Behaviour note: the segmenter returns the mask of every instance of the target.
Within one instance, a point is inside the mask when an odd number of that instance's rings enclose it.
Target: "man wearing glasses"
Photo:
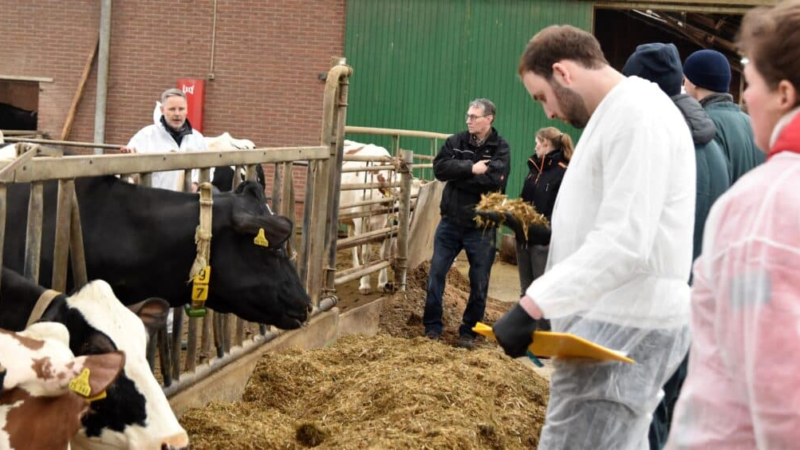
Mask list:
[[[423,321],[426,337],[435,340],[439,340],[444,332],[442,318],[442,297],[445,286],[446,275],[459,252],[465,249],[469,263],[470,294],[459,331],[458,347],[473,348],[475,335],[472,329],[484,316],[490,274],[495,254],[495,228],[480,229],[474,220],[476,204],[480,201],[481,195],[493,192],[504,192],[510,168],[510,147],[493,126],[496,112],[495,106],[490,100],[481,98],[470,102],[466,117],[467,130],[449,137],[440,150],[433,163],[434,172],[437,179],[446,183],[440,206],[442,219],[437,229],[434,240],[434,251],[427,284],[427,294]]]

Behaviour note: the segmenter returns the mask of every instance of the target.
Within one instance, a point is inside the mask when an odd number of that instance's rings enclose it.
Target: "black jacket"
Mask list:
[[[523,200],[533,205],[538,212],[546,216],[549,222],[551,219],[557,195],[566,170],[568,162],[560,149],[549,153],[540,158],[535,155],[528,160],[529,173],[524,183],[521,195]],[[527,242],[531,244],[544,245],[549,245],[551,234],[550,228],[545,227],[534,227],[529,230]]]
[[[510,147],[506,140],[499,135],[493,127],[491,132],[482,146],[476,146],[468,130],[449,137],[443,145],[433,162],[434,173],[437,179],[447,183],[443,192],[440,209],[442,217],[463,226],[476,227],[475,218],[475,207],[480,200],[481,194],[493,192],[504,192],[510,170]],[[481,175],[473,175],[472,170],[473,163],[490,158],[487,172]]]

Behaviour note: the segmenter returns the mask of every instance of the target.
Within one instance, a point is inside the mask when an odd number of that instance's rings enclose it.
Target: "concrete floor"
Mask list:
[[[497,259],[493,266],[490,277],[489,290],[489,296],[496,298],[504,302],[513,303],[518,301],[520,297],[520,293],[519,278],[517,266]],[[468,276],[469,266],[466,255],[463,251],[456,259],[454,266],[465,276]]]

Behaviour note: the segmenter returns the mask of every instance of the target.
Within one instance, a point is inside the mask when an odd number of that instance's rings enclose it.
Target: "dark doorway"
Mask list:
[[[667,13],[655,13],[655,17],[643,11],[595,9],[595,18],[594,33],[600,43],[606,57],[614,68],[621,70],[628,58],[634,51],[638,45],[655,42],[670,43],[676,44],[682,62],[692,53],[705,47],[720,51],[728,56],[732,69],[730,92],[739,103],[741,85],[741,65],[738,55],[727,47],[715,45],[715,41],[728,45],[733,40],[740,21],[740,16],[729,16],[705,14]]]
[[[38,123],[39,83],[34,81],[0,80],[0,129],[5,130],[36,130]]]

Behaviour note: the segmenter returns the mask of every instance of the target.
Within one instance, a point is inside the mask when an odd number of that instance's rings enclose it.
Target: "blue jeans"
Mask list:
[[[443,331],[442,312],[442,298],[445,286],[446,276],[456,257],[462,249],[466,251],[469,263],[470,294],[459,331],[459,335],[476,336],[472,329],[484,316],[490,274],[495,254],[495,238],[496,230],[492,228],[486,230],[458,225],[443,218],[437,228],[434,240],[434,251],[427,284],[427,294],[423,320],[426,333],[433,332],[441,335]]]

